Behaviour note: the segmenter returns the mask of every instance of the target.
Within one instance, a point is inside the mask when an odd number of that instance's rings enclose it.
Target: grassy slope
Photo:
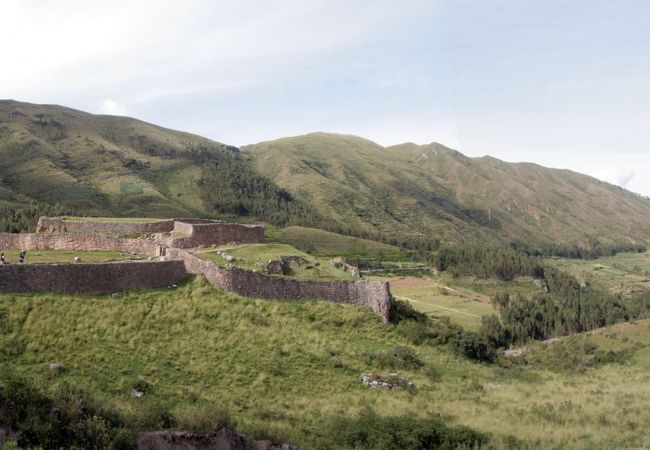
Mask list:
[[[382,415],[444,413],[450,422],[464,424],[496,434],[497,448],[508,448],[508,441],[500,441],[502,436],[515,435],[529,447],[573,449],[639,447],[650,445],[650,430],[644,426],[650,418],[646,406],[650,398],[648,378],[650,331],[645,321],[635,331],[643,337],[629,364],[607,364],[580,371],[557,371],[535,366],[497,367],[471,363],[435,346],[412,346],[390,326],[385,325],[368,309],[322,302],[279,302],[245,299],[215,290],[201,280],[193,280],[174,290],[164,289],[123,295],[117,299],[47,294],[0,296],[0,366],[10,367],[48,387],[67,382],[88,391],[107,404],[136,415],[154,408],[169,407],[175,416],[192,417],[210,405],[229,408],[241,430],[252,434],[271,433],[316,449],[325,417],[349,413],[370,404]],[[373,369],[382,372],[366,356],[398,346],[411,346],[426,367],[396,371],[417,383],[417,393],[373,391],[360,385],[360,374]],[[153,391],[141,399],[129,398],[129,391],[142,379]],[[68,368],[60,376],[53,376],[46,367],[54,361]],[[437,379],[426,376],[430,368],[441,376]]]
[[[351,136],[316,133],[308,135],[282,139],[244,147],[258,170],[271,178],[298,197],[314,203],[329,216],[348,225],[395,234],[425,235],[448,240],[477,239],[506,242],[517,240],[528,243],[577,243],[591,237],[613,242],[629,239],[645,243],[650,233],[650,202],[622,189],[570,171],[549,169],[532,164],[510,164],[491,158],[469,158],[437,144],[422,146],[407,144],[386,148],[366,140]]]
[[[370,257],[378,257],[383,260],[401,257],[400,248],[370,240],[346,236],[314,228],[293,226],[280,229],[267,228],[266,232],[268,241],[275,241],[288,244],[303,251],[323,256],[347,256]]]
[[[210,260],[221,266],[232,265],[246,269],[264,272],[266,264],[272,259],[277,259],[281,256],[301,256],[308,262],[301,266],[294,264],[289,265],[289,276],[297,278],[318,279],[353,279],[351,274],[332,266],[327,259],[317,258],[296,249],[287,244],[274,244],[248,244],[224,247],[220,249],[227,254],[236,258],[234,262],[229,262],[214,250],[202,251],[198,253],[202,258]]]
[[[224,145],[197,136],[162,128],[131,118],[111,116],[98,116],[54,105],[38,105],[2,100],[0,104],[0,198],[10,204],[23,203],[31,199],[61,203],[87,214],[136,215],[149,214],[160,217],[179,215],[195,215],[203,212],[195,179],[199,174],[197,166],[186,157],[188,148],[202,146],[216,152],[223,150]],[[157,156],[153,150],[166,152],[165,157]]]

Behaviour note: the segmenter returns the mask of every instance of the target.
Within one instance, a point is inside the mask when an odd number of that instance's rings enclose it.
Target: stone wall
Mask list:
[[[384,321],[388,323],[392,302],[392,296],[387,282],[374,281],[317,281],[275,277],[256,272],[235,268],[221,268],[211,262],[202,259],[187,250],[177,249],[167,249],[167,256],[172,259],[178,259],[184,261],[186,270],[190,273],[203,275],[211,284],[224,290],[234,292],[243,296],[279,300],[323,299],[339,303],[346,303],[367,306],[377,313]]]
[[[56,250],[90,250],[113,251],[129,253],[136,253],[151,256],[159,256],[163,253],[162,246],[152,241],[141,239],[127,239],[95,234],[75,234],[67,233],[55,234],[0,233],[0,249],[34,249],[45,250],[49,249]]]
[[[167,240],[168,247],[183,248],[188,248],[205,246],[222,245],[232,243],[264,243],[264,227],[261,225],[246,225],[217,222],[203,223],[192,223],[180,220],[176,220],[173,231],[187,235],[187,237],[173,238]]]
[[[179,282],[188,276],[183,261],[163,261],[161,262],[128,262],[85,264],[20,264],[0,265],[0,292],[23,292],[46,291],[67,293],[102,294],[131,289],[165,287]]]
[[[171,232],[174,228],[174,220],[164,220],[152,222],[113,222],[91,221],[79,221],[65,220],[57,218],[40,217],[38,222],[37,229],[37,233],[110,233],[114,234],[137,233],[158,233]]]

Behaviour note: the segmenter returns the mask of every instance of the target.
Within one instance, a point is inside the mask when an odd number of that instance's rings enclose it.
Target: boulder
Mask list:
[[[280,259],[272,259],[267,263],[266,268],[267,273],[281,275],[285,273],[285,266],[284,262]]]

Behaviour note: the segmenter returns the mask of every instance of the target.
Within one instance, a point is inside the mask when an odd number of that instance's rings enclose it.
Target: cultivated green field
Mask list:
[[[579,279],[590,282],[615,292],[619,292],[628,294],[650,286],[650,252],[636,253],[629,253],[619,253],[615,256],[603,257],[593,260],[572,259],[564,258],[551,258],[544,261],[548,264],[554,266],[574,275]]]
[[[548,448],[577,449],[643,447],[650,445],[648,402],[650,398],[650,321],[616,326],[597,336],[577,337],[530,350],[525,359],[504,360],[498,365],[483,365],[458,357],[442,345],[415,345],[400,333],[400,326],[385,325],[370,309],[318,301],[279,302],[248,299],[219,292],[200,279],[192,279],[175,290],[166,289],[126,293],[117,298],[44,294],[0,296],[0,372],[15,371],[51,392],[71,384],[122,415],[139,418],[144,427],[161,428],[168,419],[179,426],[208,427],[211,418],[228,410],[240,430],[255,436],[272,436],[311,448],[323,448],[336,431],[326,425],[335,417],[345,417],[371,407],[378,415],[404,415],[413,418],[442,413],[448,424],[466,424],[477,430],[491,432],[493,448]],[[394,372],[416,383],[416,390],[389,391],[370,389],[360,384],[362,372]],[[562,367],[566,346],[585,358],[585,364]],[[618,350],[610,362],[592,357],[600,346]],[[386,366],[387,355],[402,355],[408,348],[416,358],[399,359],[401,366]],[[66,368],[57,375],[47,368],[50,363],[60,363]],[[132,398],[129,393],[136,388],[145,391],[143,398]]]
[[[43,263],[73,263],[75,257],[81,257],[81,263],[102,262],[133,260],[143,259],[142,256],[128,254],[119,252],[103,251],[56,250],[27,250],[25,261],[26,264]],[[1,251],[5,254],[5,259],[7,263],[18,263],[18,255],[20,250],[14,249]]]
[[[496,313],[490,302],[489,297],[467,289],[449,287],[435,280],[420,278],[407,278],[399,280],[391,280],[391,291],[398,299],[408,301],[414,309],[433,316],[444,316],[449,317],[451,321],[469,329],[477,329],[480,325],[482,316]]]

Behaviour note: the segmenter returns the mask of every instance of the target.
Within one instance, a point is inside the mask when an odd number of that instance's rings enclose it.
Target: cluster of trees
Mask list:
[[[466,245],[444,246],[431,256],[431,261],[438,271],[447,271],[455,276],[472,275],[486,278],[493,277],[506,281],[511,280],[518,276],[533,276],[539,279],[543,274],[543,266],[541,261],[524,253],[511,249],[485,245],[470,244]]]
[[[622,252],[635,252],[642,253],[647,251],[647,247],[642,244],[626,242],[621,242],[614,244],[605,244],[595,239],[591,239],[587,244],[582,246],[563,244],[550,244],[543,246],[534,247],[520,242],[512,242],[511,246],[513,250],[522,252],[531,256],[542,257],[562,257],[578,259],[594,259],[606,256],[612,256]]]
[[[57,204],[53,205],[36,201],[34,201],[27,206],[18,209],[7,207],[0,207],[0,232],[8,232],[12,233],[25,232],[34,232],[40,215],[51,216],[70,215],[74,213],[67,208]]]

